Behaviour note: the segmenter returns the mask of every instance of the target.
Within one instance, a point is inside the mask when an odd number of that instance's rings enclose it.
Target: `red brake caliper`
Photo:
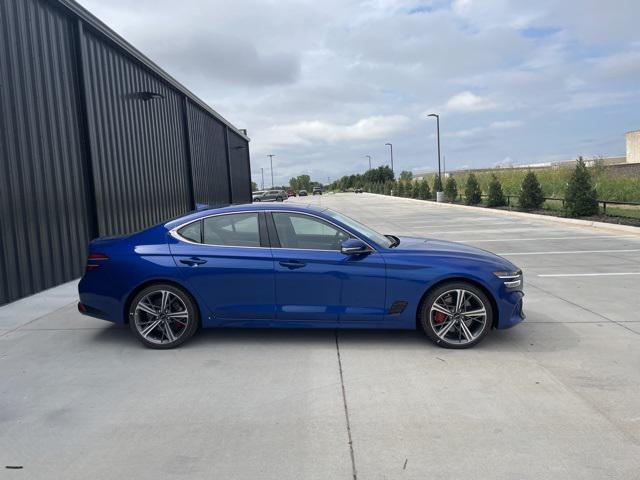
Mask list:
[[[435,322],[439,324],[444,322],[446,318],[446,315],[441,312],[436,312],[435,315]]]

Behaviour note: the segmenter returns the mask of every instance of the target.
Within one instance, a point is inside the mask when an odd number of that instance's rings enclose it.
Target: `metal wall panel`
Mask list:
[[[192,202],[188,174],[186,135],[183,119],[183,96],[116,49],[108,42],[86,30],[86,53],[83,66],[86,75],[89,130],[91,134],[91,153],[99,231],[100,235],[109,235],[130,233],[186,212],[191,209]]]
[[[1,0],[0,6],[0,300],[2,304],[73,279],[81,275],[89,234],[82,134],[79,120],[78,79],[76,67],[75,28],[73,21],[46,2],[18,0]]]
[[[225,126],[205,111],[192,103],[187,102],[191,161],[191,167],[193,178],[194,197],[196,205],[220,205],[230,203],[229,172],[227,158],[227,151],[225,139]]]
[[[0,305],[16,299],[76,278],[82,273],[88,241],[96,236],[130,233],[188,211],[195,203],[210,204],[250,201],[249,149],[246,132],[240,131],[72,0],[0,0]]]
[[[238,134],[228,129],[228,140],[230,159],[229,163],[230,169],[230,179],[232,194],[232,202],[237,204],[242,203],[250,203],[252,199],[251,192],[251,178],[249,158],[249,149],[248,142]]]

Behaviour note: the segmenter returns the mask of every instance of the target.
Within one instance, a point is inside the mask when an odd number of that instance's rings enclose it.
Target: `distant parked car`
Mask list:
[[[363,193],[363,189],[361,188],[356,188],[354,192],[357,194],[358,193]]]
[[[277,201],[281,202],[288,198],[287,193],[283,190],[268,190],[257,196],[254,195],[253,202],[262,202]]]
[[[302,197],[304,196],[308,196],[308,192],[307,191],[303,189],[304,190],[299,190],[298,195],[298,196]]]
[[[262,197],[266,192],[265,190],[258,190],[253,192],[252,193],[252,201],[259,201],[261,200],[256,200]]]
[[[314,187],[313,188],[313,195],[322,195],[322,187],[316,186]]]
[[[287,192],[287,196],[290,197],[296,197],[296,192],[293,190],[288,190]]]

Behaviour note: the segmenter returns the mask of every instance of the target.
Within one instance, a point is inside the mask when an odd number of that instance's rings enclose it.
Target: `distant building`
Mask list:
[[[640,163],[640,130],[636,130],[625,133],[626,141],[626,163]]]
[[[608,157],[604,157],[585,159],[585,163],[589,166],[594,165],[596,161],[600,161],[605,165],[621,165],[633,163],[640,163],[640,130],[626,132],[626,156]],[[528,164],[517,164],[499,165],[489,168],[479,168],[475,169],[463,168],[443,173],[443,177],[448,177],[451,173],[466,172],[480,172],[498,169],[519,169],[558,168],[565,166],[569,166],[575,163],[575,159],[570,160],[556,161]],[[418,171],[414,173],[414,178],[419,180],[434,174],[434,171]]]

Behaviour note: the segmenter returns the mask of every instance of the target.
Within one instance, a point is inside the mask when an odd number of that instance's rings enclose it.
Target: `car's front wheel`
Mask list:
[[[129,325],[134,335],[146,346],[157,349],[169,349],[180,345],[190,338],[196,331],[198,327],[198,310],[190,295],[181,289],[169,284],[157,284],[148,287],[139,292],[132,301],[129,308]]]
[[[441,347],[458,349],[472,347],[482,340],[490,329],[493,316],[492,305],[485,293],[474,285],[464,282],[450,282],[442,285],[430,292],[422,303],[420,314],[420,322],[425,333],[434,343]]]

